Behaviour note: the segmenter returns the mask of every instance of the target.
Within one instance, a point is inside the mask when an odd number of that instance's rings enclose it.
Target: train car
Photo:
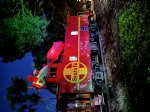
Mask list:
[[[84,109],[85,110],[91,110],[91,96],[94,91],[92,84],[92,73],[90,51],[90,45],[89,30],[88,25],[89,27],[88,19],[88,15],[84,15],[80,16],[68,16],[68,18],[66,30],[65,42],[64,43],[62,55],[60,55],[60,61],[58,62],[54,62],[50,64],[48,64],[48,70],[46,79],[48,84],[47,84],[49,88],[53,87],[54,88],[55,87],[57,98],[57,109],[65,112],[66,111],[75,111]]]
[[[28,76],[28,80],[31,81],[33,86],[39,89],[44,88],[48,89],[52,93],[56,94],[57,100],[56,106],[57,112],[108,112],[108,107],[106,85],[104,78],[105,78],[104,73],[101,56],[99,35],[98,34],[98,29],[95,22],[94,18],[93,11],[83,11],[85,12],[80,12],[75,16],[68,16],[67,21],[65,38],[64,42],[60,41],[54,42],[52,47],[48,51],[46,56],[47,60],[47,65],[42,68],[38,73],[38,75],[34,76]]]

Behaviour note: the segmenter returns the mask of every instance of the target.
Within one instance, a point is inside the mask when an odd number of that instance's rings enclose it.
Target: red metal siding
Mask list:
[[[59,75],[60,93],[74,93],[74,92],[78,93],[87,92],[91,92],[90,87],[89,87],[91,84],[91,75],[92,75],[90,59],[90,46],[89,37],[89,33],[88,29],[81,31],[80,32],[80,27],[84,25],[87,29],[88,27],[88,16],[69,16],[66,30],[66,34],[64,46],[64,53],[63,57],[62,66],[59,67],[58,72]],[[70,56],[78,57],[77,58],[77,60],[71,61],[69,60]],[[78,34],[76,35],[71,35],[72,30],[73,31],[78,31]]]

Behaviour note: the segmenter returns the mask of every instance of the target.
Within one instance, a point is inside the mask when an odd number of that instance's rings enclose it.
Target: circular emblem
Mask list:
[[[63,71],[64,78],[69,82],[74,83],[80,83],[81,82],[86,78],[87,74],[87,68],[83,63],[79,62],[72,62],[68,63],[65,67]]]

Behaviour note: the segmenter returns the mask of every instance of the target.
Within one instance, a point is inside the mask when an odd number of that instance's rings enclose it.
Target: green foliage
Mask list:
[[[0,30],[0,37],[1,35],[0,42],[0,49],[5,52],[2,52],[0,54],[4,61],[12,61],[19,57],[25,56],[24,55],[25,53],[31,50],[32,50],[33,46],[40,44],[47,35],[46,31],[47,21],[48,20],[43,19],[39,19],[41,18],[37,16],[33,16],[29,10],[29,9],[26,8],[24,4],[22,4],[22,8],[18,10],[18,11],[11,19],[10,17],[3,19],[1,23],[2,27]],[[15,51],[13,52],[17,51],[16,53],[12,53],[11,50]],[[13,48],[11,48],[7,47],[8,45]],[[5,48],[5,51],[4,50]]]
[[[12,110],[16,110],[18,112],[25,112],[23,111],[27,110],[34,112],[32,111],[35,110],[34,104],[35,105],[37,105],[41,102],[39,102],[41,98],[37,93],[29,92],[27,82],[24,80],[20,78],[16,77],[15,77],[13,78],[12,79],[12,85],[7,88],[7,98],[11,107]]]
[[[145,2],[136,2],[131,5],[127,10],[121,12],[121,13],[119,17],[119,28],[120,32],[119,33],[120,39],[120,43],[121,63],[121,70],[122,78],[124,81],[129,93],[130,97],[130,101],[132,105],[132,107],[136,109],[140,112],[140,109],[144,108],[144,110],[148,109],[148,106],[144,103],[146,102],[150,92],[149,89],[147,81],[149,78],[150,74],[149,70],[150,60],[150,38],[149,40],[150,34],[150,25],[149,27],[150,21],[150,13],[148,9],[147,8],[147,2],[143,1]]]
[[[14,37],[15,35],[16,42],[15,44],[17,45],[19,50],[23,52],[24,52],[24,49],[31,49],[33,45],[39,44],[46,35],[46,32],[44,32],[45,28],[47,24],[46,20],[40,20],[40,18],[36,16],[34,18],[32,15],[29,10],[26,10],[25,14],[22,14],[22,12],[18,12],[13,18],[4,19],[6,20],[3,21],[4,25],[8,28],[4,31],[7,35],[8,33],[10,37]],[[29,48],[26,48],[27,47]]]

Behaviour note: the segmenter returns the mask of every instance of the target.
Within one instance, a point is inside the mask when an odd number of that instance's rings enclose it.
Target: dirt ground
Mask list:
[[[122,101],[122,97],[124,97],[124,91],[123,91],[121,82],[119,80],[119,45],[118,32],[117,15],[117,9],[115,8],[115,4],[113,1],[105,0],[96,0],[94,1],[95,6],[96,20],[98,24],[102,38],[102,44],[104,52],[104,60],[106,71],[107,76],[110,89],[109,92],[110,98],[111,112],[116,112],[120,110],[120,102]]]

